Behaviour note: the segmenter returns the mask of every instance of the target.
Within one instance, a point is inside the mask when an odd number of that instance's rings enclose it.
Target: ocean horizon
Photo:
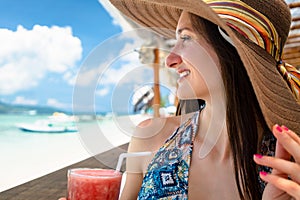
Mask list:
[[[37,178],[62,168],[78,162],[97,154],[126,143],[130,141],[130,135],[138,123],[149,116],[138,115],[113,117],[102,117],[98,119],[89,118],[83,121],[77,122],[78,132],[54,133],[44,133],[26,132],[19,129],[15,124],[22,123],[34,123],[36,120],[47,119],[48,115],[28,115],[0,114],[0,148],[1,156],[0,187],[0,192],[7,190],[21,184]]]

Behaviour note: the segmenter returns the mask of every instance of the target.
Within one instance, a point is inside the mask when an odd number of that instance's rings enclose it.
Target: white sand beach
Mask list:
[[[0,192],[11,188],[34,179],[70,165],[102,152],[106,151],[112,148],[129,142],[130,138],[130,132],[134,131],[134,126],[149,116],[135,115],[137,116],[130,116],[118,117],[110,120],[79,123],[79,133],[47,134],[29,133],[18,131],[11,129],[14,133],[9,132],[9,130],[0,135],[1,168],[0,173]]]

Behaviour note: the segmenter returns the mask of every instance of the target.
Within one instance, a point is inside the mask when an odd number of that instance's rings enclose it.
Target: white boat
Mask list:
[[[56,133],[73,132],[77,132],[78,130],[76,125],[76,121],[74,117],[75,116],[69,116],[63,113],[54,113],[53,115],[48,117],[48,119],[42,120],[38,120],[33,123],[19,123],[15,125],[21,130],[29,132],[51,133]]]

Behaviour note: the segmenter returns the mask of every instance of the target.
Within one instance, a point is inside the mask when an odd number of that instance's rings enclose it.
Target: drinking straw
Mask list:
[[[120,172],[123,161],[124,158],[131,157],[137,157],[148,156],[152,154],[152,152],[132,152],[130,153],[124,153],[120,154],[116,168],[116,171]]]

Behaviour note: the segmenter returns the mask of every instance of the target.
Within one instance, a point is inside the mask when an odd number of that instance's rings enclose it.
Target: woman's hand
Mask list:
[[[260,178],[268,183],[263,193],[263,200],[289,200],[293,199],[300,200],[300,137],[290,130],[284,126],[275,125],[273,128],[273,133],[277,140],[275,155],[275,157],[264,156],[260,155],[254,155],[254,160],[257,164],[273,168],[272,173],[260,172]],[[292,156],[295,162],[291,161]]]

